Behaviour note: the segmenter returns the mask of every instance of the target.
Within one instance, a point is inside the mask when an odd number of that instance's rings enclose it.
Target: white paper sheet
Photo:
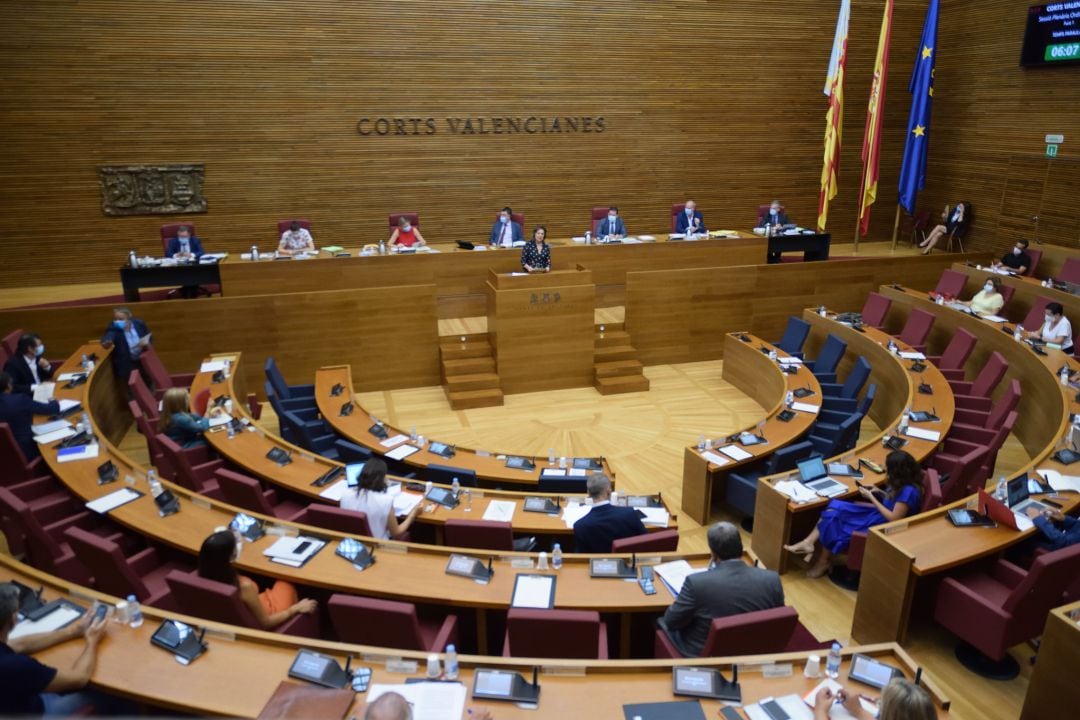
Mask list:
[[[403,434],[398,434],[381,441],[380,440],[380,445],[389,448],[393,447],[407,441],[409,439],[407,435]]]
[[[931,441],[938,441],[941,435],[939,431],[928,430],[920,428],[909,426],[906,431],[905,434],[910,437]]]
[[[213,361],[208,361],[201,363],[199,373],[213,373],[224,370],[226,364],[224,360],[215,360]]]
[[[372,684],[368,691],[367,700],[369,704],[380,696],[389,692],[400,693],[411,705],[413,720],[460,720],[464,713],[464,708],[467,697],[467,688],[463,683],[421,682],[406,684]]]
[[[898,354],[902,359],[911,360],[925,360],[926,356],[920,352],[906,352],[902,351]]]
[[[792,410],[814,414],[818,414],[820,407],[815,405],[796,401],[792,403],[790,407]]]
[[[775,698],[775,701],[791,720],[813,720],[814,715],[812,710],[803,702],[800,696],[794,694]],[[771,720],[770,715],[761,708],[760,700],[756,703],[744,706],[744,712],[750,720]],[[830,708],[830,717],[832,717],[831,710]]]
[[[498,522],[511,522],[516,508],[516,503],[512,501],[496,500],[491,500],[488,504],[482,517],[482,520]]]
[[[333,502],[339,502],[348,490],[347,481],[342,479],[329,486],[320,492],[319,496]]]
[[[57,462],[62,463],[90,459],[98,457],[100,448],[99,443],[93,443],[75,448],[66,448],[59,451],[57,458]]]
[[[779,357],[778,362],[782,365],[799,365],[803,364],[803,360],[799,358],[795,357]]]
[[[59,383],[66,382],[70,381],[78,377],[81,377],[87,373],[81,372],[66,372],[68,373],[63,373],[55,377],[55,381]]]
[[[65,413],[73,409],[81,406],[81,401],[70,399],[59,399],[58,401],[61,413]]]
[[[745,450],[735,445],[729,445],[724,447],[719,448],[720,452],[737,461],[745,460],[754,456]]]
[[[47,433],[37,435],[33,436],[36,443],[44,445],[70,437],[77,433],[70,425],[68,427],[55,430]]]
[[[233,419],[232,416],[226,413],[221,413],[223,414],[208,418],[210,428],[228,424]]]
[[[646,525],[660,527],[667,527],[670,519],[670,513],[664,508],[645,507],[636,509],[645,515],[641,522]]]
[[[15,639],[52,631],[62,628],[80,617],[80,613],[76,608],[66,605],[59,605],[55,610],[35,621],[25,619],[16,624],[10,634],[8,639]]]
[[[411,512],[413,508],[423,500],[422,496],[418,494],[409,492],[400,492],[394,496],[393,507],[396,515],[406,515]]]
[[[568,477],[586,477],[588,473],[585,469],[581,468],[568,468]]]
[[[301,563],[321,549],[326,544],[321,540],[307,536],[300,535],[296,537],[281,537],[269,547],[262,551],[264,555],[274,560],[285,561],[293,563]],[[305,542],[310,544],[301,552],[297,552],[297,548]]]
[[[774,483],[774,487],[777,491],[786,495],[794,501],[801,504],[815,500],[819,497],[816,493],[795,480],[781,480]]]
[[[685,560],[676,560],[654,566],[654,571],[660,578],[664,584],[674,597],[680,593],[686,577],[693,574],[704,572],[708,568],[694,568]]]
[[[44,382],[36,385],[33,391],[33,401],[40,403],[48,403],[54,398],[55,382]]]
[[[1038,470],[1037,474],[1043,477],[1048,484],[1057,492],[1070,491],[1080,493],[1080,477],[1074,476],[1065,476],[1054,470]]]
[[[1017,525],[1018,530],[1022,532],[1034,527],[1033,520],[1022,513],[1014,513],[1014,517]]]
[[[386,453],[385,452],[385,457],[395,460],[401,460],[419,451],[417,447],[405,444],[406,445],[400,445]]]
[[[1008,322],[1006,318],[996,315],[986,315],[981,317],[986,320],[994,323],[1003,324]]]
[[[537,575],[518,575],[515,582],[514,591],[510,607],[519,608],[546,609],[551,606],[551,599],[552,585],[555,581],[554,577]]]
[[[576,522],[586,515],[591,510],[591,506],[583,503],[573,502],[568,502],[564,508],[562,518],[568,528],[572,528]]]
[[[91,510],[98,513],[103,514],[107,513],[114,509],[137,499],[142,496],[138,492],[130,488],[125,487],[86,503],[86,507]]]
[[[56,420],[35,424],[30,427],[34,435],[44,435],[52,433],[65,428],[71,428],[72,424],[65,420]]]
[[[710,451],[704,451],[700,455],[709,462],[719,466],[723,466],[730,463],[729,459]]]

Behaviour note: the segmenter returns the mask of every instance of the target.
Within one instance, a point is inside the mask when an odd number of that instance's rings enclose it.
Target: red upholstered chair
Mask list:
[[[177,237],[178,229],[184,226],[188,227],[192,236],[197,236],[196,227],[191,223],[183,222],[181,223],[167,223],[160,226],[160,237],[162,245],[162,254],[164,255],[167,251],[170,240]]]
[[[938,294],[947,296],[953,298],[959,297],[963,292],[968,277],[963,273],[959,271],[948,269],[944,269],[940,278],[934,292]]]
[[[334,506],[313,503],[306,508],[304,513],[296,522],[352,535],[371,537],[372,533],[365,512],[347,510]]]
[[[165,610],[175,610],[175,604],[164,578],[169,573],[182,567],[176,563],[162,561],[153,547],[147,547],[127,558],[118,543],[76,527],[69,527],[64,534],[73,550],[93,576],[95,589],[122,598],[134,593],[140,602]]]
[[[191,407],[193,412],[204,417],[206,415],[211,393],[210,388],[202,388],[191,400]]]
[[[136,401],[130,399],[128,403],[130,411],[135,421],[137,429],[146,441],[151,463],[162,477],[174,481],[177,472],[171,461],[165,454],[157,438],[157,430],[147,419]],[[212,461],[211,452],[208,446],[196,446],[189,448],[182,448],[183,452],[192,466],[196,466]]]
[[[934,615],[936,621],[958,636],[963,642],[956,650],[957,659],[971,671],[996,679],[1010,679],[1018,674],[1018,664],[1007,654],[1009,648],[1041,634],[1049,611],[1062,603],[1063,593],[1080,574],[1080,544],[1037,556],[1028,572],[1005,560],[1000,560],[988,570],[978,568],[962,571],[944,580],[938,589]]]
[[[1002,308],[997,314],[1001,316],[1005,316],[1005,310],[1008,306],[1010,301],[1015,293],[1015,287],[1002,284],[999,290],[1003,300],[1003,304]]]
[[[1032,307],[1021,324],[1024,330],[1031,332],[1039,330],[1044,325],[1046,307],[1051,301],[1050,299],[1042,296],[1037,296]]]
[[[905,324],[898,338],[901,342],[909,345],[919,352],[925,353],[925,343],[936,318],[934,314],[918,308],[912,308]]]
[[[331,621],[338,639],[342,642],[428,652],[442,652],[448,643],[457,643],[457,615],[449,614],[441,621],[435,620],[427,621],[419,618],[414,604],[410,603],[337,594],[333,594],[327,604]]]
[[[929,356],[929,361],[938,366],[944,376],[950,381],[955,380],[960,381],[964,380],[964,367],[976,343],[976,337],[970,332],[962,328],[957,328],[942,356]]]
[[[669,529],[613,540],[611,553],[619,553],[624,554],[629,553],[662,552],[677,550],[679,539],[678,530]]]
[[[793,607],[785,606],[766,610],[743,613],[714,619],[700,657],[709,657],[762,654],[784,651],[795,637],[798,626],[798,613]],[[655,638],[655,657],[659,659],[677,659],[683,657],[664,631],[657,628]]]
[[[996,463],[997,455],[1005,440],[1012,431],[1018,419],[1018,412],[1014,410],[1007,414],[1003,423],[991,430],[984,430],[952,426],[943,444],[936,451],[933,461],[936,466],[951,466],[957,458],[968,453],[977,448],[984,447],[988,451],[979,469],[969,480],[969,490],[973,491],[985,486],[986,480],[991,477]]]
[[[519,224],[522,228],[523,234],[529,237],[529,234],[525,226],[525,217],[523,213],[517,212],[511,212],[511,221]],[[496,221],[498,218],[498,213],[496,216]]]
[[[593,235],[597,235],[599,225],[607,216],[609,210],[609,206],[603,206],[601,207],[593,207],[591,210],[591,216],[590,229]]]
[[[66,528],[76,525],[89,529],[94,528],[98,522],[97,517],[69,497],[67,503],[52,503],[38,511],[8,488],[0,487],[0,517],[3,521],[3,528],[12,548],[21,547],[25,550],[29,564],[38,569],[53,574],[80,585],[90,585],[91,577],[87,569],[76,557],[63,535]]]
[[[452,547],[473,548],[491,550],[506,550],[528,552],[535,546],[535,537],[514,538],[511,523],[479,520],[448,519],[444,526],[444,536],[445,544]]]
[[[193,492],[204,495],[218,500],[222,500],[222,493],[214,476],[217,470],[224,468],[224,462],[219,459],[194,465],[182,448],[164,433],[158,433],[157,440],[165,457],[172,465],[176,473],[173,481]]]
[[[5,474],[0,480],[0,486],[10,493],[14,499],[26,504],[27,511],[42,517],[63,517],[78,510],[66,488],[61,487],[54,478],[47,476],[23,479]],[[0,531],[7,535],[9,548],[12,554],[19,555],[25,553],[26,530],[18,515],[5,511],[0,517]],[[10,434],[7,424],[0,424],[0,430],[6,430]]]
[[[887,315],[891,305],[891,300],[876,292],[869,292],[861,313],[862,324],[868,326],[878,329],[882,329]]]
[[[1035,277],[1036,270],[1041,261],[1043,254],[1043,250],[1029,247],[1027,253],[1031,259],[1030,265],[1024,274],[1026,276]]]
[[[0,423],[0,467],[3,471],[0,475],[0,485],[9,486],[42,477],[48,477],[50,472],[43,458],[39,456],[32,461],[28,461],[7,423]]]
[[[159,401],[150,390],[143,380],[138,370],[132,370],[129,375],[128,384],[131,397],[137,402],[144,415],[153,426],[157,424],[160,414]]]
[[[166,575],[165,580],[172,594],[179,612],[203,619],[257,629],[261,629],[255,616],[241,599],[239,587],[203,578],[195,573],[173,570]],[[296,615],[274,628],[273,632],[316,639],[320,637],[318,615],[313,613]]]
[[[506,631],[502,653],[504,657],[594,659],[608,659],[607,625],[600,620],[599,612],[594,611],[511,608],[507,614]]]
[[[965,456],[952,458],[951,463],[940,462],[934,465],[941,477],[942,503],[947,504],[960,500],[972,491],[968,489],[973,485],[973,478],[978,474],[990,452],[988,447],[979,446],[971,449]]]
[[[194,374],[169,374],[153,346],[149,346],[140,356],[140,362],[143,369],[149,377],[154,387],[154,395],[159,401],[163,396],[166,390],[175,387],[187,389],[194,380]]]
[[[1067,258],[1061,271],[1055,279],[1061,281],[1076,284],[1080,284],[1080,258]]]
[[[671,208],[671,232],[675,234],[677,226],[677,217],[685,211],[685,203],[679,203],[677,204],[673,204]]]
[[[930,211],[925,209],[916,212],[914,216],[905,214],[902,218],[899,230],[899,236],[907,236],[913,247],[920,238],[925,239],[926,233],[930,228]]]
[[[296,221],[302,229],[311,230],[311,223],[309,220],[298,218],[290,218],[277,221],[277,236],[276,240],[280,240],[282,234],[291,229],[291,224]]]
[[[917,512],[927,512],[941,506],[942,502],[942,490],[938,472],[932,468],[923,470],[922,493],[922,503]],[[861,571],[862,561],[864,556],[868,533],[864,531],[853,532],[846,558],[846,565],[848,570],[855,572]],[[854,584],[857,589],[857,581]]]
[[[391,233],[398,228],[399,219],[403,217],[407,218],[413,227],[420,228],[420,219],[418,213],[414,211],[406,211],[404,212],[393,212],[388,215],[389,229],[390,233]]]
[[[768,214],[771,207],[771,203],[767,203],[765,204],[759,204],[757,211],[756,225],[761,223],[764,217]],[[780,214],[785,212],[785,206],[781,205],[779,210]]]
[[[218,469],[213,475],[226,502],[252,512],[294,522],[306,516],[306,506],[296,502],[279,500],[274,489],[264,489],[261,483],[254,478],[227,469]]]
[[[990,410],[991,405],[991,395],[1008,368],[1008,362],[999,352],[994,351],[974,381],[949,381],[954,394],[955,404],[958,409]]]
[[[9,359],[17,354],[17,346],[19,338],[25,333],[22,329],[16,329],[3,337],[0,341],[0,347]]]
[[[961,409],[956,410],[950,431],[959,429],[992,432],[1004,422],[1009,413],[1015,410],[1022,396],[1022,388],[1019,380],[1014,378],[1009,383],[1006,390],[992,405],[989,411],[984,411]]]

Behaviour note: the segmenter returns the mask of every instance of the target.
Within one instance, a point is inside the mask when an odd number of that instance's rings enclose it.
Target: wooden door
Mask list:
[[[1050,161],[1038,215],[1038,238],[1041,242],[1070,247],[1080,247],[1080,216],[1077,212],[1077,205],[1080,201],[1080,161],[1072,159],[1055,159]]]
[[[1040,157],[1013,156],[1010,160],[999,215],[997,236],[999,245],[1010,245],[1023,238],[1033,241],[1037,236],[1043,192],[1046,180],[1048,159]],[[974,208],[977,217],[978,208]]]

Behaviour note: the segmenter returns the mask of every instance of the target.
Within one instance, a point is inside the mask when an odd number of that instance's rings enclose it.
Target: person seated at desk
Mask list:
[[[783,546],[786,551],[804,555],[807,562],[813,562],[807,573],[807,577],[820,577],[829,570],[832,557],[847,550],[854,532],[867,530],[876,525],[901,519],[913,512],[918,512],[921,506],[922,469],[910,454],[902,450],[893,450],[886,458],[886,480],[883,489],[860,485],[857,492],[868,502],[856,502],[834,499],[830,500],[814,529],[802,542]]]
[[[708,570],[687,576],[679,594],[657,623],[685,657],[696,657],[701,654],[708,637],[712,621],[717,618],[784,606],[784,594],[779,575],[773,571],[747,565],[742,558],[743,547],[738,528],[728,522],[718,522],[707,530],[707,541],[712,557]]]
[[[760,218],[757,228],[771,228],[775,231],[782,229],[784,226],[793,224],[788,216],[782,210],[782,206],[779,200],[773,200],[767,213]]]
[[[546,226],[540,225],[534,229],[532,240],[526,243],[522,249],[521,260],[522,268],[528,273],[541,272],[550,272],[551,268],[550,247],[546,242]]]
[[[871,720],[876,717],[880,720],[936,720],[937,714],[931,698],[921,687],[905,679],[892,679],[883,691],[878,704],[878,712],[876,716],[864,710],[859,701],[859,694],[842,687],[835,695],[830,688],[825,687],[820,690],[815,698],[814,709],[814,720],[825,720],[830,717],[830,711],[835,703],[841,703],[849,716],[861,720]]]
[[[308,230],[300,226],[299,222],[293,221],[288,230],[284,231],[281,237],[277,251],[280,255],[293,256],[301,253],[310,252],[315,252],[315,248],[313,238]]]
[[[200,241],[196,236],[192,236],[188,226],[180,226],[177,230],[177,235],[169,240],[165,255],[168,258],[174,258],[178,260],[196,260],[205,254]]]
[[[1064,310],[1063,305],[1057,302],[1049,302],[1045,308],[1044,323],[1039,330],[1025,333],[1026,337],[1049,343],[1060,345],[1063,352],[1072,355],[1074,348],[1070,321],[1063,314]]]
[[[676,226],[675,233],[682,234],[699,235],[707,232],[704,223],[702,214],[696,208],[696,202],[692,200],[686,200],[684,211],[676,216]]]
[[[385,460],[374,458],[365,463],[358,479],[358,483],[354,492],[346,492],[342,497],[339,504],[342,509],[365,513],[373,537],[380,539],[403,539],[411,525],[422,512],[423,501],[415,505],[403,521],[399,522],[394,511],[394,497],[388,493],[386,480],[387,468]]]
[[[16,354],[5,362],[3,370],[11,376],[13,387],[13,393],[32,394],[38,385],[49,380],[53,377],[54,369],[48,360],[44,358],[45,346],[38,335],[31,333],[23,333],[17,343]]]
[[[94,621],[93,613],[87,612],[78,620],[60,629],[26,635],[13,639],[9,636],[17,622],[19,591],[13,583],[2,583],[0,587],[0,716],[93,716],[118,713],[132,713],[126,702],[86,688],[95,670],[99,645],[105,634],[107,619]],[[31,655],[81,637],[86,645],[69,666],[58,668],[40,663]]]
[[[389,245],[391,249],[399,246],[407,248],[411,248],[415,246],[424,246],[426,243],[418,228],[413,227],[410,220],[404,216],[400,216],[398,220],[398,227],[395,228],[389,239]]]
[[[314,613],[318,603],[312,599],[299,599],[295,586],[285,580],[277,580],[272,587],[260,593],[258,587],[254,581],[237,573],[232,564],[238,557],[242,546],[237,542],[236,535],[230,530],[223,530],[214,533],[204,540],[199,552],[197,573],[200,577],[240,588],[240,599],[255,617],[261,629],[270,630],[297,615]]]
[[[613,540],[645,534],[647,531],[635,509],[611,505],[610,500],[612,489],[611,480],[604,473],[592,473],[586,481],[586,490],[592,501],[592,506],[588,513],[576,522],[573,527],[575,540],[574,551],[578,553],[611,553]]]
[[[1000,292],[1001,282],[998,277],[989,277],[980,291],[969,301],[965,302],[961,301],[960,304],[969,307],[974,314],[981,316],[997,315],[1001,310],[1004,304],[1004,299]]]
[[[395,692],[386,692],[373,701],[367,704],[362,720],[413,720],[412,704],[399,693]],[[489,710],[482,708],[469,708],[467,714],[470,720],[494,720]]]
[[[162,407],[157,430],[166,435],[183,448],[187,448],[205,445],[204,433],[210,428],[209,419],[190,411],[190,398],[188,390],[183,388],[169,388],[162,397]],[[225,411],[220,406],[209,409],[209,417],[217,417]]]
[[[1011,250],[1002,257],[999,264],[1012,270],[1020,275],[1024,275],[1031,266],[1031,258],[1027,251],[1029,245],[1029,241],[1025,239],[1020,239]]]
[[[925,240],[919,244],[919,248],[925,248],[923,255],[929,254],[938,241],[945,235],[962,235],[973,218],[973,210],[969,201],[962,201],[957,203],[955,208],[950,214],[947,206],[942,216],[943,224],[939,224],[927,235]]]
[[[112,322],[106,329],[101,339],[102,346],[106,349],[115,348],[112,358],[114,373],[126,385],[131,369],[141,369],[139,358],[144,349],[150,346],[151,335],[145,322],[133,316],[131,310],[125,307],[114,308]]]
[[[12,393],[13,383],[11,375],[6,372],[0,372],[0,423],[7,423],[17,443],[28,461],[38,457],[40,453],[31,428],[34,415],[54,415],[60,412],[59,402],[55,400],[45,403],[36,402],[30,394]]]
[[[609,238],[610,239],[621,239],[626,236],[627,232],[624,222],[619,214],[618,208],[614,206],[609,207],[607,217],[601,220],[597,228],[596,234],[599,239]]]
[[[1080,520],[1066,515],[1057,509],[1047,508],[1041,511],[1034,507],[1028,509],[1027,514],[1033,521],[1034,525],[1041,531],[1042,536],[1039,540],[1039,545],[1051,551],[1058,550],[1075,544],[1080,543]]]
[[[512,247],[514,242],[523,242],[523,231],[520,224],[512,220],[512,209],[507,206],[502,209],[492,228],[489,239],[489,243],[492,248],[505,248]]]

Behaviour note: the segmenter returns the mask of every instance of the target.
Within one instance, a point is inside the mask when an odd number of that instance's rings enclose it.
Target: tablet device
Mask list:
[[[231,520],[229,528],[251,542],[257,540],[265,535],[264,525],[262,521],[245,513],[239,513]]]
[[[505,465],[507,468],[531,471],[535,469],[535,464],[531,459],[520,456],[508,456],[506,460]]]
[[[590,471],[601,471],[603,467],[601,459],[597,458],[574,458],[572,466],[577,469],[582,469]]]
[[[851,660],[849,678],[856,681],[881,690],[894,678],[902,678],[903,674],[900,669],[878,661],[869,656],[861,654],[854,654]]]
[[[936,422],[940,420],[939,417],[932,413],[924,411],[911,411],[909,415],[912,422],[920,423],[929,422]]]
[[[558,503],[547,497],[526,497],[523,504],[523,510],[527,512],[531,512],[558,515],[560,508]]]
[[[677,696],[687,696],[719,699],[731,704],[737,704],[742,702],[741,689],[737,680],[737,668],[733,668],[733,679],[729,682],[718,670],[712,669],[680,666],[673,668],[673,694]]]
[[[178,498],[168,489],[163,489],[161,493],[154,497],[155,504],[161,517],[166,517],[179,512],[180,506]]]
[[[288,672],[288,676],[331,688],[343,688],[350,683],[349,673],[343,669],[334,658],[310,650],[300,649]]]
[[[388,432],[382,423],[376,423],[368,429],[369,433],[380,439],[386,439],[389,437]]]
[[[352,564],[358,569],[362,570],[374,564],[375,560],[373,551],[358,540],[351,538],[344,538],[339,543],[334,553]]]
[[[337,383],[331,388],[330,395],[333,397],[339,396],[344,391],[344,387],[341,383]]]
[[[637,574],[636,565],[632,565],[624,559],[618,558],[594,558],[590,560],[590,577],[601,578],[636,578]]]
[[[813,390],[809,388],[802,387],[797,389],[793,391],[793,397],[800,399],[816,394]]]
[[[110,459],[97,468],[98,478],[98,484],[102,485],[110,483],[118,479],[119,473],[117,466]]]
[[[451,554],[445,570],[447,574],[470,578],[475,580],[488,581],[493,574],[490,559],[487,565],[482,561],[477,558],[459,554]]]
[[[354,409],[354,405],[352,401],[347,401],[340,406],[339,415],[342,416],[350,416]]]
[[[279,447],[274,447],[266,454],[266,458],[282,466],[289,464],[292,462],[289,452]]]
[[[445,458],[451,458],[456,454],[456,450],[454,446],[432,440],[428,447],[428,451]]]
[[[783,409],[777,416],[777,420],[784,422],[788,422],[796,416],[795,412],[789,409]]]
[[[338,478],[345,472],[345,468],[338,466],[332,468],[312,482],[312,485],[316,487],[323,487],[329,484]]]
[[[952,509],[947,512],[947,517],[952,524],[957,527],[996,527],[996,523],[988,517],[973,510],[962,508],[957,509]]]
[[[442,487],[432,487],[431,491],[426,494],[426,499],[448,508],[455,508],[459,503],[459,499],[455,497],[451,489]]]
[[[536,670],[531,684],[518,673],[500,670],[477,668],[474,673],[474,681],[472,693],[472,698],[520,703],[534,704],[538,702],[540,692],[540,688],[536,680]]]
[[[187,664],[203,654],[207,648],[203,641],[203,633],[196,634],[193,628],[183,623],[173,620],[164,620],[151,637],[151,644],[155,645],[172,653]]]

